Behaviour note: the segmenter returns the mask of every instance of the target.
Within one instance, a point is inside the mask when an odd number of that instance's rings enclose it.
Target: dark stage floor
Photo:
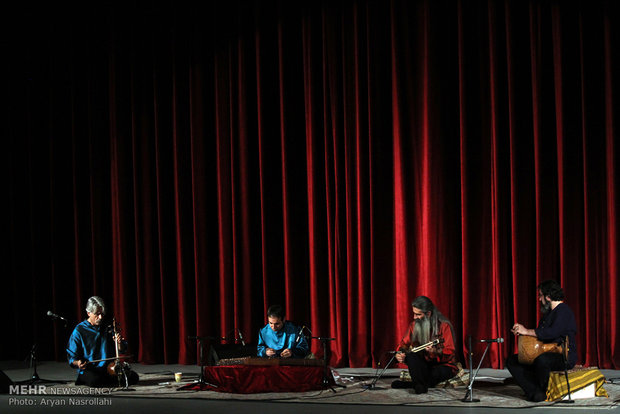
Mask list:
[[[341,368],[336,370],[341,377],[355,378],[347,391],[343,390],[336,393],[350,393],[350,398],[349,402],[331,403],[338,398],[328,389],[309,403],[298,399],[294,402],[257,399],[251,396],[233,395],[215,399],[209,396],[209,391],[199,391],[189,395],[177,395],[172,387],[167,395],[143,393],[128,395],[129,391],[120,391],[101,396],[0,395],[0,412],[19,413],[138,413],[142,412],[155,413],[197,412],[206,413],[267,413],[271,414],[292,413],[300,414],[325,412],[340,414],[370,413],[375,414],[394,414],[415,412],[437,414],[462,413],[503,413],[526,412],[565,413],[572,410],[579,413],[600,412],[620,412],[618,397],[620,388],[620,379],[607,387],[612,389],[604,407],[582,405],[533,405],[522,407],[485,406],[485,392],[474,396],[481,397],[481,402],[465,406],[451,406],[449,401],[443,406],[409,405],[383,403],[379,396],[388,392],[389,382],[397,376],[400,370],[388,370],[384,390],[362,392],[359,379],[371,378],[376,371],[368,368],[364,369]],[[144,378],[156,376],[173,381],[173,372],[183,372],[184,381],[191,382],[198,377],[200,367],[187,365],[147,365],[133,364],[132,368]],[[54,362],[40,362],[37,368],[38,376],[42,379],[66,382],[73,385],[75,372],[64,363]],[[26,362],[0,361],[0,368],[14,383],[32,378],[33,371]],[[489,378],[500,382],[510,375],[504,370],[482,369],[478,378]],[[460,395],[465,390],[457,389],[447,391],[434,389],[435,396],[443,394]],[[607,379],[620,377],[620,371],[601,370]],[[356,395],[365,396],[365,400],[356,401]],[[360,394],[351,393],[354,387],[359,390]],[[407,397],[406,391],[398,390],[403,396]],[[368,400],[377,395],[377,401]]]

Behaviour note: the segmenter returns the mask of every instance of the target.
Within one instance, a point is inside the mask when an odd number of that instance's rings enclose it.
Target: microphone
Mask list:
[[[59,319],[65,321],[63,322],[67,322],[67,319],[48,310],[47,315],[53,318],[54,319]]]
[[[245,346],[245,343],[241,332],[240,329],[237,329],[237,331],[239,335],[239,339],[241,340],[242,346]]]
[[[305,329],[305,325],[304,327],[303,325],[297,334],[296,338],[294,342],[296,346],[300,341],[302,336],[303,330]]]
[[[500,337],[501,338],[487,339],[483,339],[478,342],[485,343],[503,343],[504,341],[504,339]]]

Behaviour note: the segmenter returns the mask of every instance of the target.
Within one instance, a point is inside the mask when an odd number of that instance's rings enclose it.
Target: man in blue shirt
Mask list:
[[[116,356],[115,345],[121,353],[127,345],[118,333],[114,338],[102,322],[105,312],[105,305],[102,299],[97,296],[89,297],[86,308],[88,318],[77,325],[71,335],[66,348],[69,365],[73,368],[79,370],[75,385],[87,385],[92,387],[112,385],[119,379],[108,373],[107,368],[114,360],[105,360]],[[138,382],[138,374],[131,370],[127,370],[128,384],[134,384]],[[92,363],[88,361],[100,361]]]
[[[304,358],[309,352],[309,346],[299,327],[290,322],[285,320],[285,312],[281,305],[273,305],[268,308],[267,314],[268,322],[259,332],[257,351],[257,355],[261,357]]]
[[[569,306],[564,303],[564,292],[558,283],[552,280],[545,280],[538,285],[538,298],[541,304],[542,317],[536,329],[529,329],[518,323],[514,324],[512,331],[515,335],[533,336],[544,343],[554,343],[563,344],[568,337],[568,354],[566,360],[562,353],[548,352],[543,353],[536,357],[531,365],[526,365],[519,362],[516,354],[509,357],[506,362],[506,366],[519,386],[523,389],[528,400],[538,402],[545,400],[550,371],[562,371],[566,368],[571,369],[577,361],[577,347],[575,338],[577,330],[576,321],[573,313]]]

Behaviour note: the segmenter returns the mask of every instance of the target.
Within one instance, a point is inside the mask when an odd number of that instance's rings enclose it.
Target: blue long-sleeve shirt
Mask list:
[[[114,357],[116,356],[115,345],[111,334],[107,332],[107,328],[102,325],[97,326],[91,324],[88,320],[84,320],[75,327],[69,339],[66,350],[69,364],[72,368],[76,368],[72,363],[77,360],[90,361]],[[92,364],[91,367],[95,369],[103,369],[112,361],[102,361],[97,363]],[[85,370],[78,370],[81,375]]]
[[[552,310],[543,316],[535,330],[536,335],[538,339],[546,343],[562,343],[567,335],[569,339],[568,361],[570,369],[576,364],[577,358],[577,348],[576,339],[577,327],[575,318],[573,313],[569,306],[564,303],[560,303]]]
[[[275,350],[279,357],[279,352],[287,348],[291,350],[293,357],[298,358],[304,358],[309,352],[309,346],[304,336],[301,335],[297,344],[295,341],[299,333],[300,328],[288,321],[285,321],[282,328],[275,333],[268,324],[259,331],[259,335],[257,349],[257,355],[260,357],[266,357],[266,348],[271,348]]]

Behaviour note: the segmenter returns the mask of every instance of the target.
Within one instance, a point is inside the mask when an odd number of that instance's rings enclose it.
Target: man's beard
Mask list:
[[[541,313],[544,315],[551,311],[551,304],[550,302],[545,300],[544,302],[541,302],[540,309]]]
[[[431,326],[430,321],[428,317],[424,317],[416,320],[415,322],[412,339],[414,343],[416,342],[421,345],[429,342],[431,334]]]

